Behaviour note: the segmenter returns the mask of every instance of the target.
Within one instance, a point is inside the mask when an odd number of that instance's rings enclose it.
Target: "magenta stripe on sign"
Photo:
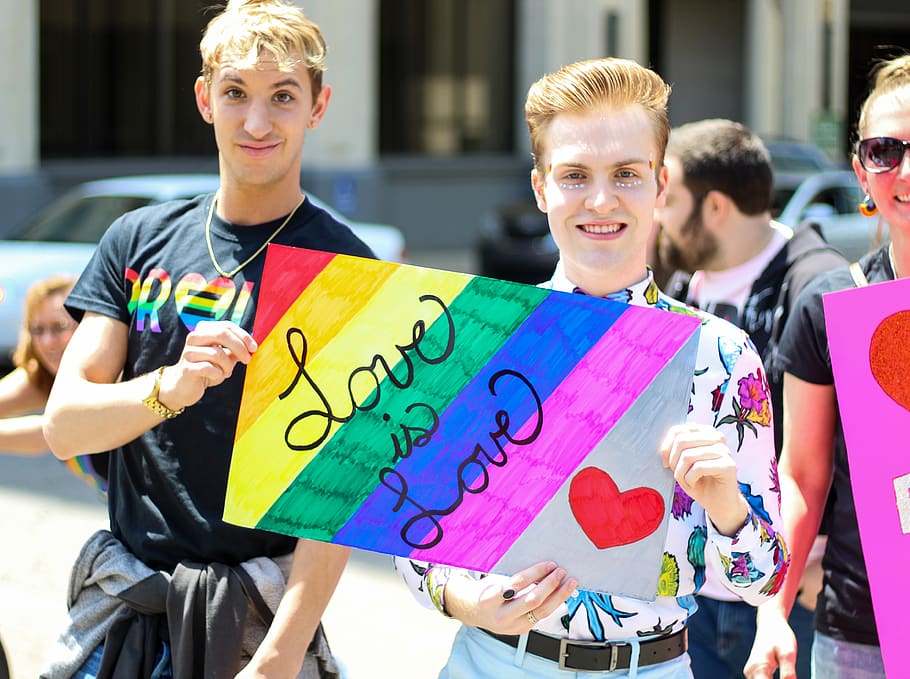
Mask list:
[[[440,521],[447,540],[433,548],[415,551],[411,556],[418,559],[460,565],[472,562],[472,567],[490,571],[567,479],[606,435],[695,331],[699,324],[696,318],[691,325],[679,324],[679,316],[667,312],[666,321],[651,309],[630,307],[566,377],[544,404],[544,426],[537,440],[524,446],[509,445],[504,449],[510,461],[522,457],[522,464],[488,465],[489,485],[482,493],[465,495],[456,512]],[[590,396],[592,389],[604,395],[597,408],[591,409]],[[526,437],[534,423],[528,422],[516,436],[516,441]],[[488,451],[493,455],[498,452],[491,442]],[[479,532],[476,526],[487,526],[487,530]],[[482,554],[486,563],[478,563]]]

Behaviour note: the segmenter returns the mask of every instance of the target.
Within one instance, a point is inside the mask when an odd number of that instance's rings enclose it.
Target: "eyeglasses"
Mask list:
[[[58,336],[62,334],[73,330],[77,325],[73,322],[59,322],[46,326],[32,326],[28,328],[29,334],[34,338],[40,338],[45,335],[52,336]]]
[[[884,173],[895,169],[901,164],[905,153],[910,146],[910,141],[902,140],[891,137],[875,137],[862,140],[858,143],[857,153],[861,166],[868,172],[873,174]]]

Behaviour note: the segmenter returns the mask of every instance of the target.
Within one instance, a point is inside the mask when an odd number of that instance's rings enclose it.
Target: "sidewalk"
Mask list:
[[[84,540],[96,530],[107,526],[106,509],[91,489],[70,475],[53,457],[27,458],[0,455],[0,535],[4,536],[0,566],[0,635],[8,654],[13,679],[34,679],[39,673],[43,657],[62,625],[69,569]],[[423,679],[436,676],[445,661],[458,624],[418,605],[391,566],[391,557],[356,550],[324,617],[324,625],[332,648],[345,667],[348,679]]]

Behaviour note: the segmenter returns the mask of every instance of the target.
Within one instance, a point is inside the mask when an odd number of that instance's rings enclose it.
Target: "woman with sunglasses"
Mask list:
[[[18,343],[13,355],[14,369],[0,380],[0,452],[22,455],[36,455],[45,453],[49,450],[42,431],[44,409],[63,353],[77,325],[64,308],[64,301],[76,280],[70,275],[54,275],[32,284],[25,296],[22,326]],[[78,457],[66,462],[72,472],[102,492],[106,490],[107,454]]]
[[[789,573],[779,595],[759,608],[757,635],[745,672],[748,679],[769,679],[779,665],[781,679],[794,678],[795,640],[787,622],[810,546],[818,528],[830,489],[833,500],[828,517],[829,538],[823,560],[824,586],[818,597],[812,658],[812,677],[820,679],[868,679],[885,677],[857,524],[840,415],[837,406],[821,295],[833,291],[910,275],[910,112],[910,53],[879,64],[870,92],[860,111],[853,168],[866,195],[859,209],[865,214],[878,213],[890,228],[892,242],[859,260],[863,276],[853,276],[847,267],[821,275],[802,292],[785,329],[780,348],[779,365],[784,371],[784,439],[779,471],[784,526],[792,552]]]

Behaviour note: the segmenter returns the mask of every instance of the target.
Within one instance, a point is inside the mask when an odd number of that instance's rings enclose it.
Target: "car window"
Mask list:
[[[772,192],[771,207],[771,213],[773,219],[779,217],[784,208],[790,200],[796,190],[793,188],[777,188]]]
[[[858,210],[858,206],[863,198],[863,192],[861,188],[857,183],[849,186],[838,187],[836,190],[836,197],[835,197],[838,214],[855,214]]]
[[[827,169],[832,169],[837,165],[823,150],[818,147],[808,144],[793,142],[766,141],[766,146],[770,155],[773,169],[775,173],[809,173]]]
[[[821,190],[812,197],[802,215],[802,219],[809,217],[808,212],[817,213],[820,206],[828,207],[828,214],[850,215],[856,212],[861,196],[858,188],[850,186],[834,186]]]
[[[773,170],[776,172],[809,172],[822,170],[831,167],[829,164],[821,162],[818,158],[792,155],[788,156],[777,155],[772,157]]]
[[[19,240],[86,243],[97,243],[108,226],[118,217],[126,212],[146,205],[151,202],[148,197],[125,196],[83,196],[61,204],[49,212],[41,214],[19,234],[15,238]]]

